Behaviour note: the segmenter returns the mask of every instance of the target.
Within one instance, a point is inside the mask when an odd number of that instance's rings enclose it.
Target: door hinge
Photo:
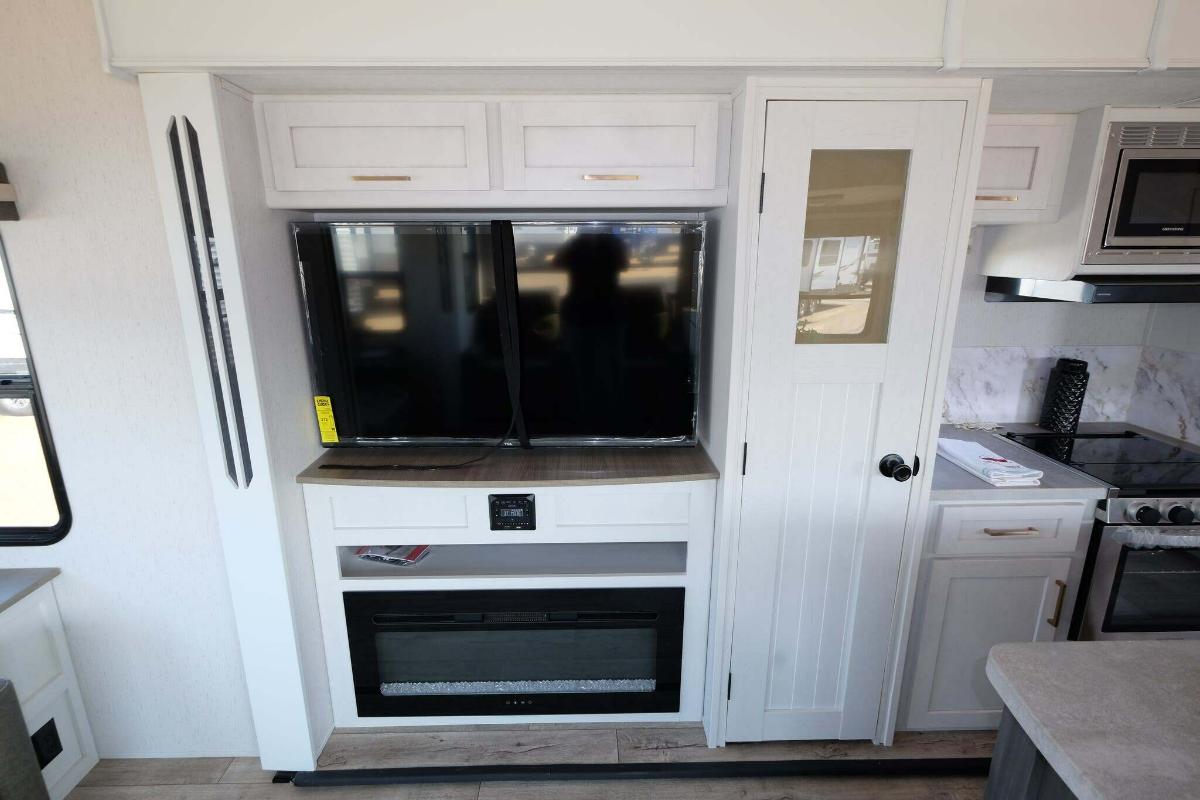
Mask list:
[[[728,677],[727,688],[727,701],[731,700],[732,692],[732,673],[729,673]]]
[[[743,445],[743,453],[742,468],[741,473],[744,477],[746,474],[748,453],[748,443],[744,442]]]
[[[765,183],[766,176],[764,171],[760,175],[760,193],[758,211],[761,215],[764,207]]]

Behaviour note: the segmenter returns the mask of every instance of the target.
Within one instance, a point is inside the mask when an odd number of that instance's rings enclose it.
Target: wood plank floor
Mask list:
[[[273,773],[262,770],[254,758],[198,758],[194,759],[103,759],[71,794],[69,800],[282,800],[289,798],[364,800],[643,800],[842,800],[938,798],[942,800],[975,800],[983,796],[983,778],[930,778],[806,777],[775,779],[751,779],[567,782],[509,782],[305,789],[269,783]],[[995,732],[897,734],[895,746],[883,749],[864,742],[779,742],[731,745],[721,749],[707,749],[698,727],[555,728],[335,733],[320,758],[320,769],[505,764],[683,762],[741,760],[990,757]]]

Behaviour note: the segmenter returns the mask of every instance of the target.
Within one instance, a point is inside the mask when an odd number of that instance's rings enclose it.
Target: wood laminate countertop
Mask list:
[[[330,449],[297,476],[298,483],[373,486],[420,487],[517,487],[632,484],[706,480],[718,479],[719,472],[701,446],[651,448],[586,447],[564,448],[499,448],[479,462],[456,468],[428,469],[415,467],[458,464],[483,454],[485,449],[469,447],[430,447]]]
[[[21,568],[19,569],[0,569],[0,612],[6,610],[60,574],[60,570],[56,568]]]
[[[1150,641],[1124,641],[1003,644],[991,648],[985,672],[1009,711],[1060,778],[1080,800],[1123,800],[1137,798],[1179,798],[1200,796],[1200,640]]]

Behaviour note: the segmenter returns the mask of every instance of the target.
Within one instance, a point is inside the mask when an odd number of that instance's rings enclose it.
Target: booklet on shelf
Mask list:
[[[430,553],[432,547],[428,545],[401,545],[397,546],[363,546],[356,549],[355,556],[367,560],[402,566],[410,566],[420,561]]]

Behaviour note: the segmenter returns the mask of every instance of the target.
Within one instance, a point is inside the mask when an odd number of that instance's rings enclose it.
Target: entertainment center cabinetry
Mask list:
[[[362,714],[363,707],[381,704],[379,687],[364,686],[354,676],[376,666],[353,663],[364,646],[372,662],[381,658],[373,643],[355,645],[348,594],[370,593],[384,604],[407,593],[429,606],[428,592],[449,603],[478,592],[489,592],[486,613],[427,616],[404,643],[403,650],[444,647],[427,630],[453,636],[451,621],[466,626],[472,636],[536,637],[542,622],[549,637],[568,637],[571,648],[585,648],[598,630],[613,638],[625,631],[634,650],[659,612],[630,611],[619,604],[640,602],[638,590],[682,589],[683,615],[679,646],[669,653],[670,629],[653,630],[660,645],[657,704],[663,705],[661,686],[675,680],[664,665],[678,671],[677,708],[648,712],[621,712],[639,699],[637,690],[584,698],[592,705],[601,704],[611,713],[570,713],[570,722],[609,721],[675,722],[700,720],[703,695],[716,470],[700,448],[629,449],[577,448],[559,452],[503,450],[466,469],[424,472],[352,469],[363,460],[352,450],[329,451],[301,475],[306,505],[336,726],[427,725],[563,721],[563,715],[538,711],[546,702],[569,703],[570,695],[532,692],[509,697],[511,715],[472,709],[472,714],[427,716]],[[592,590],[591,598],[575,617],[561,614],[545,620],[525,612],[503,631],[486,630],[485,619],[502,610],[506,591],[523,606],[558,602],[556,590]],[[537,526],[531,530],[495,530],[490,523],[489,497],[498,493],[534,496]],[[429,555],[405,567],[365,560],[354,554],[362,546],[430,544]],[[534,637],[505,669],[545,669],[556,644],[549,641],[544,659]],[[593,606],[615,604],[620,612],[610,620]],[[577,622],[589,616],[605,619],[591,632]],[[613,670],[645,668],[625,656]],[[620,639],[604,643],[614,660],[619,655]],[[452,647],[464,656],[476,641]],[[406,617],[415,616],[410,604],[400,603]],[[440,451],[461,458],[461,447]],[[467,667],[487,674],[488,664]],[[367,615],[376,623],[387,614]],[[612,676],[628,682],[630,673]]]
[[[659,76],[658,83],[539,79],[540,90],[501,73],[423,92],[366,94],[354,82],[324,88],[288,79],[250,92],[214,74],[165,72],[138,76],[260,756],[264,769],[311,771],[334,729],[504,723],[703,722],[708,744],[815,734],[730,726],[731,704],[766,709],[759,667],[733,669],[735,592],[757,592],[786,611],[779,631],[750,607],[740,630],[799,644],[824,686],[843,686],[869,660],[870,687],[841,693],[856,715],[854,730],[824,726],[825,736],[890,740],[901,628],[856,606],[861,591],[889,591],[912,557],[910,529],[924,518],[926,473],[902,486],[877,474],[884,452],[933,460],[930,425],[944,370],[979,149],[988,86],[975,78],[738,78],[719,85],[698,75]],[[859,570],[865,549],[838,532],[846,557],[805,556],[811,571],[747,568],[751,556],[775,557],[750,534],[780,522],[758,499],[743,504],[743,480],[769,480],[785,439],[747,437],[751,333],[756,327],[815,358],[812,376],[862,383],[845,346],[800,346],[794,291],[777,293],[778,318],[764,323],[756,303],[761,215],[779,219],[798,246],[772,250],[795,270],[808,183],[796,160],[767,177],[768,104],[775,131],[788,112],[814,113],[826,132],[818,150],[868,157],[884,143],[914,156],[913,169],[935,170],[945,191],[897,184],[929,219],[939,255],[906,260],[928,286],[922,347],[909,347],[913,369],[927,373],[905,404],[908,436],[875,443],[870,403],[843,414],[791,460],[812,472],[812,499],[839,519],[864,519],[879,497],[896,498],[880,570]],[[356,337],[354,369],[378,367],[380,335],[412,334],[407,353],[433,357],[455,342],[490,370],[496,418],[455,447],[349,447],[407,438],[395,424],[422,390],[435,410],[478,393],[429,390],[435,376],[461,379],[461,365],[405,365],[371,384],[393,400],[376,435],[357,440],[353,423],[327,439],[314,420],[314,404],[339,392],[315,390],[295,231],[347,225],[346,241],[323,240],[329,263],[346,265],[340,331]],[[615,364],[662,372],[646,354],[686,355],[685,434],[644,438],[676,447],[537,447],[598,432],[552,429],[531,448],[482,449],[516,421],[572,406],[544,390],[581,352],[604,355],[587,361],[579,408],[650,407],[612,379]],[[830,623],[818,639],[802,622],[822,617],[824,598],[880,632],[844,659],[849,624]],[[659,238],[657,248],[633,240],[634,227],[701,227],[703,248]],[[550,249],[520,248],[520,227],[558,225],[567,239]],[[429,547],[411,566],[363,559],[359,548]],[[867,197],[857,173],[814,190],[837,200]],[[451,231],[485,223],[500,246],[496,258]],[[794,626],[796,603],[768,599],[801,585],[815,598]],[[433,234],[412,245],[390,227],[427,224]],[[893,345],[910,343],[913,326],[892,321]],[[635,425],[601,433],[628,444],[643,430]],[[498,350],[474,335],[488,323],[501,331]],[[833,465],[865,488],[838,492]],[[878,114],[884,109],[913,123],[899,134]],[[791,421],[818,419],[808,393]],[[857,354],[883,366],[878,345],[865,344]],[[836,110],[871,124],[831,125]],[[482,313],[491,295],[504,300],[486,324]],[[855,430],[858,445],[839,445],[839,430]],[[813,709],[827,721],[844,712],[840,707]],[[522,287],[544,296],[522,307]],[[793,559],[805,543],[787,531]],[[439,432],[413,429],[411,439],[425,441]],[[571,293],[586,302],[562,313]],[[355,405],[333,398],[333,415]]]

